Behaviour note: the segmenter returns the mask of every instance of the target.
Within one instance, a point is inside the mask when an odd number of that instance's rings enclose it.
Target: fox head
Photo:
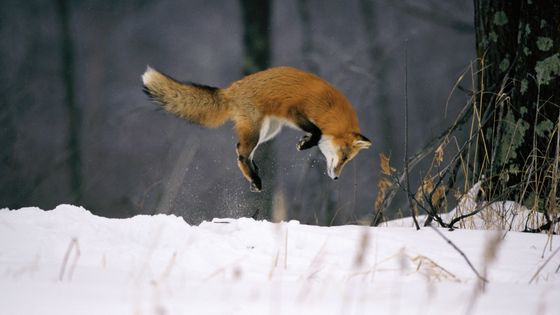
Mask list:
[[[328,176],[335,180],[338,179],[343,168],[346,163],[355,157],[360,150],[369,148],[371,145],[371,141],[359,133],[352,132],[341,136],[323,135],[318,145],[320,150],[325,157],[327,165],[327,170]]]

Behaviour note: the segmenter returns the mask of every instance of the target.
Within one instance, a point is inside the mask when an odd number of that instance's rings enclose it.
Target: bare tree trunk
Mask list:
[[[270,63],[270,30],[271,0],[240,0],[242,15],[242,19],[244,28],[243,33],[244,58],[243,63],[243,74],[246,75],[263,70],[269,67]],[[274,149],[271,142],[260,145],[257,151],[256,163],[258,164],[260,174],[263,180],[263,190],[258,194],[252,194],[250,198],[253,207],[252,211],[264,214],[267,218],[271,218],[273,194],[275,189],[275,180],[276,170],[272,160],[274,153]]]
[[[269,32],[270,26],[270,17],[271,5],[270,0],[241,0],[242,14],[244,28],[243,39],[244,48],[243,73],[246,75],[263,70],[269,67],[270,61],[270,36]]]
[[[74,53],[71,26],[71,4],[69,0],[57,0],[57,6],[59,18],[61,39],[60,48],[61,46],[62,79],[65,91],[64,102],[68,117],[68,135],[67,142],[68,158],[67,158],[70,176],[70,183],[73,202],[80,203],[82,199],[81,149],[81,112],[79,107],[76,102],[75,95],[74,58]]]

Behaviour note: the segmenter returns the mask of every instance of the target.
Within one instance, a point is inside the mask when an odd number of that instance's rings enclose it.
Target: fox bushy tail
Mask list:
[[[148,66],[145,72],[142,76],[144,87],[144,92],[149,95],[151,99],[161,104],[165,110],[191,122],[212,128],[220,126],[227,121],[230,116],[228,103],[223,96],[220,89],[208,86],[191,83],[182,83]]]

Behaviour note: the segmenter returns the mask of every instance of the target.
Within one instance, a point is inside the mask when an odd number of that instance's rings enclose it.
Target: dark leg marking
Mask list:
[[[304,115],[298,111],[293,113],[296,125],[304,131],[310,134],[309,135],[305,135],[301,138],[296,147],[299,150],[305,150],[313,147],[317,145],[320,139],[322,134],[321,130]]]

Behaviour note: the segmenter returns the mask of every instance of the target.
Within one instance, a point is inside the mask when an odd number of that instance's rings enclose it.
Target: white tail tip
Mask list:
[[[153,78],[156,73],[157,75],[157,71],[152,68],[148,65],[143,75],[142,76],[142,80],[145,86],[146,85],[153,79]]]

